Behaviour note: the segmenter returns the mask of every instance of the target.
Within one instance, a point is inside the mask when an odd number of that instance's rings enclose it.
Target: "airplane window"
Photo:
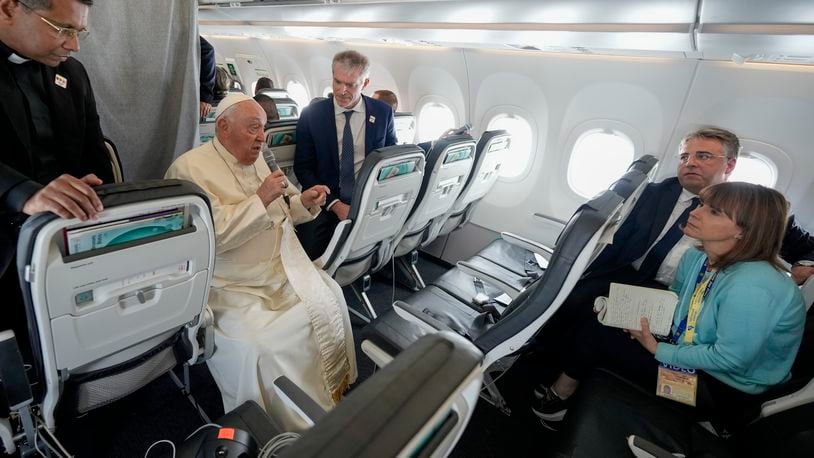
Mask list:
[[[533,141],[532,129],[528,121],[522,117],[512,114],[504,114],[496,115],[488,124],[487,130],[497,130],[502,129],[507,131],[511,136],[511,144],[505,161],[500,168],[500,177],[505,178],[513,178],[522,174],[527,168],[531,159],[532,139]]]
[[[286,89],[290,97],[297,103],[299,107],[306,107],[310,101],[310,97],[307,90],[304,85],[299,82],[295,80],[292,80],[287,83]]]
[[[590,198],[609,186],[624,173],[633,160],[635,147],[633,141],[625,134],[616,130],[592,129],[583,133],[577,140],[574,145],[569,163],[567,177],[569,186],[578,194],[586,198]]]
[[[456,127],[454,114],[451,109],[447,106],[437,102],[432,102],[423,106],[418,115],[418,122],[417,126],[418,136],[418,142],[424,142],[434,140],[438,138],[448,129]]]
[[[332,86],[328,86],[323,89],[322,96],[327,98],[332,92]]]
[[[729,181],[739,181],[757,184],[773,188],[777,182],[777,170],[772,161],[764,156],[754,152],[748,151],[741,151],[738,158],[735,168],[730,176]]]

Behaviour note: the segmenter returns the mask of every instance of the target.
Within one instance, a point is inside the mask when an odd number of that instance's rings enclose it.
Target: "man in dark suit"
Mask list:
[[[331,191],[324,211],[312,222],[298,226],[298,238],[311,259],[319,257],[324,251],[338,222],[347,218],[356,174],[368,153],[380,147],[394,145],[397,141],[392,108],[385,103],[362,95],[362,91],[369,85],[369,61],[365,56],[355,51],[350,50],[335,54],[332,64],[333,84],[333,97],[311,104],[303,112],[297,124],[297,144],[293,170],[304,189],[319,184],[327,185]]]
[[[199,36],[200,65],[199,78],[199,118],[206,118],[212,108],[212,104],[214,101],[214,93],[216,74],[216,60],[214,48],[204,37]]]
[[[546,326],[537,342],[544,354],[543,360],[547,371],[557,372],[563,358],[569,354],[562,342],[571,342],[567,339],[585,320],[594,319],[592,308],[596,296],[607,296],[610,282],[624,283],[665,289],[672,283],[680,260],[684,252],[697,242],[684,235],[681,229],[686,222],[688,214],[697,204],[697,195],[705,187],[727,181],[736,164],[740,146],[739,138],[731,132],[717,127],[705,127],[685,135],[680,144],[677,177],[650,184],[644,189],[627,218],[614,235],[613,241],[588,268],[558,312]],[[813,273],[812,268],[797,263],[814,260],[814,238],[797,226],[792,216],[789,220],[780,256],[793,265],[792,272],[798,284]],[[545,406],[537,405],[535,411],[545,411]],[[540,399],[542,391],[538,389],[534,392]]]
[[[648,185],[636,203],[627,219],[614,236],[614,240],[590,266],[585,278],[599,277],[628,269],[625,275],[629,281],[646,284],[652,281],[667,287],[672,282],[677,265],[683,253],[696,242],[680,233],[656,254],[660,241],[665,239],[673,226],[682,226],[686,222],[685,209],[693,205],[693,198],[705,187],[726,181],[736,165],[740,144],[738,138],[732,133],[723,129],[710,127],[697,130],[685,136],[681,143],[679,165],[676,177]],[[780,255],[793,266],[792,270],[798,283],[812,274],[811,268],[797,264],[802,261],[814,260],[814,238],[797,226],[792,215],[789,221]]]
[[[27,216],[39,212],[50,211],[64,218],[90,219],[102,210],[102,204],[92,187],[112,179],[112,171],[104,143],[94,99],[86,71],[70,54],[79,50],[79,40],[87,34],[86,25],[91,0],[0,0],[0,98],[3,102],[0,111],[0,132],[4,143],[0,151],[0,286],[5,295],[4,304],[14,305],[11,295],[20,296],[13,263],[19,226]]]
[[[705,187],[726,181],[736,165],[740,144],[736,135],[726,130],[715,127],[704,127],[688,134],[680,142],[678,176],[647,185],[624,222],[614,235],[613,243],[605,249],[590,266],[563,306],[563,318],[575,312],[582,317],[592,317],[591,308],[595,297],[607,294],[610,282],[616,282],[664,288],[672,283],[676,269],[683,253],[696,242],[679,230],[685,224],[689,208],[694,208],[697,194]],[[793,216],[789,220],[780,255],[790,264],[796,281],[801,282],[813,273],[811,268],[797,263],[814,260],[814,238],[795,224]]]

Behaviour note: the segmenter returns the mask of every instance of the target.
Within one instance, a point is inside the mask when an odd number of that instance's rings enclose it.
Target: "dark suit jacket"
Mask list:
[[[614,236],[613,244],[605,248],[588,269],[587,277],[591,277],[606,274],[627,266],[643,255],[661,233],[682,191],[682,187],[677,178],[673,177],[658,183],[649,184],[642,193],[628,217]],[[803,259],[814,260],[814,238],[795,224],[793,215],[788,222],[785,236],[781,250],[781,258],[792,264]]]
[[[214,100],[214,91],[216,72],[215,51],[211,44],[204,38],[199,36],[200,62],[200,69],[199,80],[200,84],[199,91],[200,102],[204,102],[212,104]]]
[[[339,156],[333,98],[329,98],[309,105],[303,112],[297,123],[296,136],[297,143],[293,168],[298,180],[304,189],[320,184],[327,185],[331,191],[325,202],[329,203],[339,198]],[[362,95],[366,111],[365,140],[365,155],[380,147],[395,145],[397,141],[392,108],[385,103]]]
[[[102,134],[93,94],[87,74],[81,63],[70,57],[56,68],[41,66],[45,84],[46,102],[50,108],[54,133],[55,155],[63,172],[78,177],[94,173],[106,183],[112,182],[112,170]],[[30,122],[26,113],[23,94],[18,88],[13,75],[6,63],[1,63],[0,68],[0,135],[3,144],[0,150],[0,275],[16,249],[16,229],[12,227],[11,221],[18,219],[24,202],[45,184],[33,181],[35,163],[31,149]],[[57,74],[67,79],[67,87],[63,88],[54,83]]]

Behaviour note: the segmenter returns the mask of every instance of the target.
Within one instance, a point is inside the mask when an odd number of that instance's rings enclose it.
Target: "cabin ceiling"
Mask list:
[[[623,55],[666,56],[724,60],[803,64],[814,65],[814,0],[600,0],[412,0],[257,0],[253,1],[199,0],[199,22],[202,34],[209,35],[274,39],[302,39],[411,46],[437,46],[463,48],[511,49],[528,51]]]

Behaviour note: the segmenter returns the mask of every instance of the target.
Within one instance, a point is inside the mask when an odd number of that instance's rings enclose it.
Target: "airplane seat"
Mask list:
[[[607,370],[598,370],[581,385],[563,425],[564,441],[561,448],[590,456],[593,449],[605,456],[628,456],[632,450],[638,456],[672,456],[674,452],[688,456],[809,456],[814,448],[814,356],[814,315],[808,315],[802,343],[792,367],[790,380],[772,388],[754,400],[755,419],[742,430],[725,439],[683,412],[673,404]],[[636,435],[637,441],[630,439],[628,446],[621,438]],[[601,442],[597,444],[597,432],[603,430]],[[619,421],[606,422],[609,417]]]
[[[117,149],[115,145],[111,140],[104,136],[104,141],[107,151],[111,165],[113,176],[114,183],[121,183],[124,181],[123,174],[123,170],[119,154]]]
[[[413,144],[415,140],[416,126],[416,120],[414,114],[407,112],[396,112],[394,115],[394,122],[396,131],[397,141],[398,144]]]
[[[214,228],[208,198],[195,184],[179,180],[152,180],[123,184],[109,184],[95,188],[105,208],[97,220],[82,222],[75,219],[62,219],[51,213],[41,213],[30,217],[22,227],[18,244],[17,265],[26,311],[32,356],[31,388],[24,384],[30,395],[27,403],[17,403],[18,415],[29,419],[23,423],[28,450],[33,446],[37,423],[51,430],[56,427],[54,414],[57,406],[73,413],[83,413],[126,396],[160,376],[182,363],[187,371],[188,366],[208,359],[214,350],[212,338],[212,317],[206,307],[215,256]],[[3,377],[6,394],[10,390]],[[3,365],[12,360],[0,358]],[[26,370],[19,372],[25,380]]]
[[[532,278],[538,277],[545,268],[551,249],[541,244],[510,233],[502,233],[500,238],[494,241],[478,254],[483,258],[490,260],[495,264],[502,266],[512,272],[524,274]],[[648,176],[658,162],[656,158],[650,155],[646,155],[632,162],[623,176],[614,182],[609,188],[624,199],[625,205],[620,213],[622,218],[628,214],[639,195],[649,183]]]
[[[386,256],[381,257],[374,271],[381,269],[391,258],[397,258],[399,267],[420,289],[425,286],[424,282],[415,266],[417,260],[418,248],[432,242],[430,230],[434,222],[443,218],[455,203],[472,171],[476,144],[470,135],[456,135],[438,140],[426,156],[426,166],[416,202],[407,220],[393,241]],[[412,255],[409,261],[402,257],[408,254]]]
[[[581,276],[592,254],[604,235],[605,230],[621,206],[621,198],[611,191],[606,191],[579,207],[564,229],[550,261],[550,267],[535,286],[525,290],[505,308],[488,304],[478,309],[466,302],[460,301],[440,288],[431,285],[411,296],[407,301],[394,303],[393,309],[382,315],[362,330],[362,349],[379,367],[387,364],[390,359],[418,337],[444,330],[454,332],[469,339],[484,353],[485,383],[487,400],[507,411],[505,402],[493,382],[492,372],[501,373],[508,369],[524,346],[542,327],[557,310]]]
[[[504,130],[485,131],[478,141],[475,151],[474,162],[471,173],[453,207],[449,210],[448,215],[433,222],[430,238],[446,235],[460,228],[470,220],[476,205],[492,188],[499,176],[499,170],[511,145],[511,136]]]
[[[301,457],[416,456],[446,457],[457,442],[473,413],[482,381],[481,362],[483,355],[468,341],[451,333],[439,333],[421,338],[394,359],[392,363],[375,373],[351,392],[330,412],[309,409],[310,398],[284,377],[277,379],[274,384],[287,402],[297,405],[312,426],[277,456]],[[283,430],[275,426],[256,403],[250,401],[219,419],[217,424],[249,431],[260,449]],[[213,430],[203,430],[180,446],[178,457],[197,457],[203,441]]]
[[[200,118],[198,127],[199,131],[199,144],[203,144],[209,141],[215,137],[215,128],[216,130],[215,116],[217,103],[213,103],[212,108],[206,117]]]
[[[377,316],[365,293],[370,281],[369,273],[387,253],[388,248],[405,223],[418,197],[418,191],[425,171],[425,158],[422,150],[414,145],[400,145],[377,149],[367,155],[357,175],[348,218],[338,224],[326,250],[316,262],[343,287],[363,277],[363,286],[360,295],[366,312],[371,319]],[[360,314],[354,309],[349,310],[367,322],[369,318]]]
[[[272,99],[275,103],[280,120],[295,120],[299,118],[300,113],[302,110],[298,103],[294,100],[291,97],[287,90],[279,88],[267,88],[260,91],[260,94],[264,95]]]
[[[265,136],[268,149],[272,153],[277,164],[284,173],[289,181],[298,188],[301,188],[293,169],[294,158],[296,149],[296,120],[278,120],[268,122],[265,129]],[[271,158],[266,157],[264,152],[264,158],[268,164]]]
[[[804,302],[807,310],[811,309],[812,305],[814,305],[814,276],[807,279],[801,286],[801,293],[803,296]]]
[[[529,287],[541,277],[548,265],[552,249],[542,244],[514,234],[503,232],[500,238],[493,241],[479,253],[464,261],[459,262],[456,267],[448,271],[435,280],[433,284],[466,303],[498,302],[505,306],[522,291]],[[620,196],[624,202],[619,212],[606,230],[606,238],[597,247],[591,258],[591,263],[610,240],[629,212],[640,194],[649,182],[647,178],[657,161],[653,156],[646,155],[632,163],[627,172],[608,189]]]

